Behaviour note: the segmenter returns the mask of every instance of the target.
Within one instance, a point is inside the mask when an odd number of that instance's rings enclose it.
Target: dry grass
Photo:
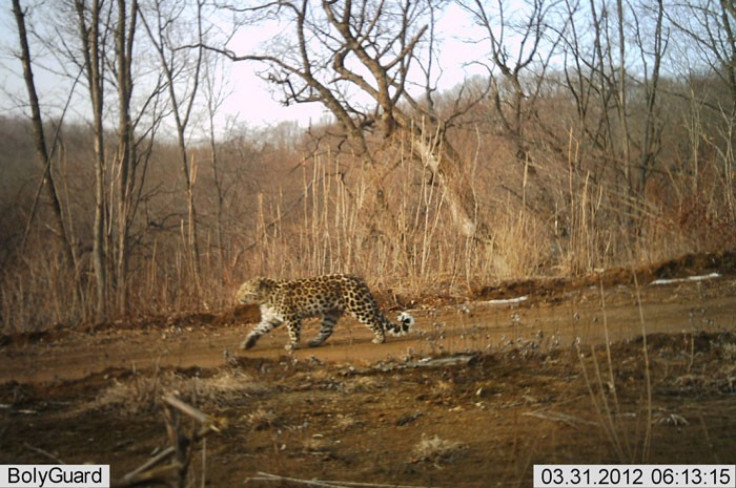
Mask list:
[[[125,381],[115,380],[113,385],[101,392],[93,403],[84,407],[86,409],[110,409],[122,416],[134,416],[159,409],[161,396],[166,393],[174,393],[184,401],[197,405],[223,405],[242,404],[249,396],[263,393],[268,389],[247,376],[230,372],[222,372],[209,378],[187,377],[171,372],[147,376],[139,375]]]
[[[568,155],[539,150],[534,163],[515,161],[507,141],[495,140],[493,149],[480,139],[472,143],[465,153],[474,155],[461,178],[469,179],[478,204],[474,218],[480,233],[476,238],[461,238],[450,214],[447,198],[427,168],[415,162],[409,150],[401,146],[376,149],[382,156],[374,167],[349,154],[328,151],[303,154],[293,142],[282,161],[262,161],[263,165],[243,167],[241,161],[223,162],[233,179],[230,193],[219,195],[204,167],[197,187],[200,213],[199,265],[192,262],[191,249],[175,210],[181,203],[176,196],[157,195],[146,221],[135,223],[140,240],[130,257],[125,318],[206,310],[215,311],[231,305],[232,290],[245,278],[255,275],[289,278],[335,272],[363,274],[372,288],[402,294],[466,294],[475,284],[490,284],[500,279],[585,274],[601,268],[641,265],[686,252],[720,250],[736,245],[733,176],[723,174],[725,162],[716,157],[704,162],[696,186],[687,173],[667,174],[640,195],[631,195],[608,166],[597,163],[597,153],[581,154],[574,140]],[[76,325],[94,320],[95,288],[88,255],[80,254],[77,270],[63,261],[50,236],[35,230],[24,253],[4,260],[4,273],[0,280],[0,332],[34,332],[57,324]],[[176,184],[163,172],[152,172],[150,186]],[[121,318],[114,290],[110,290],[110,319]],[[215,195],[224,197],[225,215],[216,213]],[[71,210],[77,202],[64,202]]]

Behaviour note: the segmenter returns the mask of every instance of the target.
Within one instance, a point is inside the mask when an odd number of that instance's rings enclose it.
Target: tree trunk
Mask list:
[[[93,112],[95,167],[95,207],[93,231],[93,254],[92,258],[96,281],[97,298],[96,303],[96,317],[98,321],[106,321],[108,314],[107,306],[108,292],[107,254],[105,240],[106,219],[105,208],[105,160],[103,114],[103,84],[102,65],[99,41],[100,11],[100,0],[93,0],[89,27],[86,21],[86,8],[83,0],[76,0],[75,4],[77,12],[89,89]]]
[[[476,212],[476,203],[474,191],[471,185],[462,175],[461,167],[462,163],[459,156],[446,138],[442,129],[438,130],[433,134],[428,134],[426,128],[417,126],[411,121],[408,131],[412,148],[414,152],[431,172],[442,190],[448,203],[452,219],[460,234],[466,237],[476,237],[477,229],[475,216]]]
[[[74,254],[65,228],[60,201],[51,169],[51,163],[49,153],[46,145],[43,125],[39,101],[35,85],[31,62],[31,57],[24,17],[25,15],[20,4],[20,0],[13,0],[13,11],[18,28],[19,39],[21,50],[21,59],[31,112],[31,117],[36,149],[36,156],[43,170],[43,181],[42,185],[46,192],[51,204],[55,222],[56,232],[61,242],[63,251],[67,262],[76,269]],[[22,246],[24,248],[35,210],[32,210],[25,233]]]
[[[118,0],[118,24],[116,32],[116,44],[118,71],[118,87],[119,109],[118,134],[119,139],[118,158],[119,171],[118,194],[118,227],[116,264],[117,292],[117,303],[119,315],[123,316],[127,313],[128,299],[128,265],[129,251],[128,246],[134,181],[132,171],[132,166],[136,160],[133,136],[133,126],[130,113],[130,105],[133,87],[131,73],[133,42],[138,8],[137,1],[133,0],[130,13],[128,17],[125,0]]]

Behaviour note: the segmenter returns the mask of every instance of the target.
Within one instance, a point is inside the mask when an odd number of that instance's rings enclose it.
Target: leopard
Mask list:
[[[302,320],[306,318],[322,316],[321,330],[316,337],[308,342],[308,347],[320,347],[331,336],[340,317],[347,312],[373,332],[372,343],[379,344],[386,342],[386,332],[396,335],[406,335],[416,320],[409,312],[402,312],[398,317],[398,323],[393,323],[384,316],[365,281],[357,276],[345,274],[330,274],[293,280],[276,280],[264,277],[256,277],[244,282],[237,291],[236,300],[243,304],[259,304],[261,313],[261,322],[251,330],[242,343],[241,349],[245,350],[253,348],[262,336],[285,324],[288,332],[289,341],[285,347],[288,352],[299,348]]]

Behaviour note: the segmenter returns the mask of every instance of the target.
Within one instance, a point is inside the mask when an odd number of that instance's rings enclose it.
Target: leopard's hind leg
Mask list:
[[[349,310],[352,316],[372,330],[374,337],[372,342],[376,344],[385,343],[385,331],[384,322],[387,322],[375,303],[353,308]]]
[[[342,313],[341,311],[337,310],[327,311],[323,316],[323,318],[320,331],[317,337],[308,342],[309,347],[316,347],[320,346],[332,335],[334,328]]]

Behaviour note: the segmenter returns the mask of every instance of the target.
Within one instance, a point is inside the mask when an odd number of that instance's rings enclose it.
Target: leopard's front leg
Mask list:
[[[246,337],[241,345],[241,349],[247,350],[253,347],[261,336],[270,332],[283,322],[274,318],[264,318]]]
[[[294,350],[299,348],[300,335],[301,329],[301,320],[288,320],[285,322],[287,329],[288,333],[290,342],[285,346],[285,349],[290,352]]]

